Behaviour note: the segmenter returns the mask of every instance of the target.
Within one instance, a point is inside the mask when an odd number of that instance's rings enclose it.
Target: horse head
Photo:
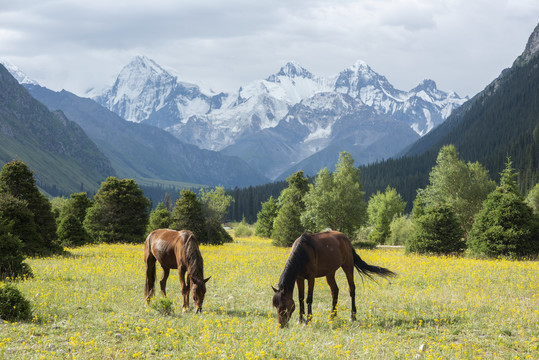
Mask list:
[[[191,290],[196,309],[196,313],[201,313],[202,311],[202,306],[204,299],[206,291],[206,288],[205,283],[212,277],[210,276],[202,281],[198,281],[198,282],[193,281],[191,288]]]
[[[273,306],[277,309],[278,321],[282,328],[287,325],[295,309],[295,304],[292,296],[293,292],[287,292],[282,286],[278,290],[272,287],[274,291],[273,302]]]

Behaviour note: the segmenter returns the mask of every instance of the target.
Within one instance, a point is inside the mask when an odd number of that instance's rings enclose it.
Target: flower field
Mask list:
[[[167,287],[169,298],[173,300],[175,312],[165,315],[146,305],[143,299],[145,272],[143,245],[102,245],[71,249],[69,256],[27,260],[36,277],[15,284],[33,304],[34,320],[24,323],[0,322],[0,359],[13,359],[299,359],[539,359],[539,261],[476,260],[463,258],[404,255],[402,249],[358,250],[359,255],[368,263],[386,267],[400,275],[389,283],[385,280],[362,280],[356,271],[357,322],[350,322],[350,300],[344,274],[339,269],[337,279],[340,290],[338,316],[330,319],[331,294],[324,278],[317,279],[314,292],[313,321],[306,326],[296,324],[298,313],[294,313],[289,327],[280,330],[271,300],[289,250],[272,246],[270,240],[256,238],[236,238],[235,242],[221,246],[201,246],[206,277],[211,275],[202,314],[182,313],[178,275],[172,272]]]

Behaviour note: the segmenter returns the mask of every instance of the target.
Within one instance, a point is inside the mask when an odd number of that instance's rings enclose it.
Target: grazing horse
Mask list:
[[[204,279],[203,274],[203,259],[200,252],[199,247],[194,235],[191,231],[185,230],[180,231],[165,229],[158,229],[149,234],[145,240],[144,257],[146,265],[146,274],[145,297],[146,302],[149,303],[152,296],[153,296],[156,277],[156,261],[158,261],[163,269],[163,273],[160,282],[162,294],[166,297],[166,283],[171,269],[179,269],[179,277],[182,288],[183,306],[183,311],[189,310],[189,291],[191,290],[197,313],[202,311],[202,306],[206,290],[205,284],[210,278]]]
[[[371,274],[387,277],[395,276],[396,274],[385,268],[369,265],[363,261],[355,251],[348,237],[342,233],[333,231],[314,234],[305,233],[294,242],[291,251],[279,280],[278,289],[274,289],[273,306],[277,308],[278,320],[282,328],[286,325],[295,309],[295,304],[293,298],[293,291],[296,282],[298,287],[298,298],[300,306],[299,323],[308,323],[312,316],[313,293],[315,278],[325,276],[332,293],[332,317],[336,314],[336,308],[339,290],[335,280],[335,273],[340,266],[343,270],[348,281],[351,300],[351,319],[355,320],[356,314],[354,272],[354,266],[360,274],[372,278]],[[304,319],[304,283],[306,279],[308,284],[308,292],[306,301],[308,306],[307,319]]]

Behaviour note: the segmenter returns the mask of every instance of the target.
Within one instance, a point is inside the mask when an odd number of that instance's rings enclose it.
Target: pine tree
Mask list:
[[[406,252],[441,254],[460,254],[465,250],[466,244],[463,238],[463,233],[453,209],[449,204],[440,204],[435,206],[430,206],[424,209],[424,214],[414,219],[415,225],[415,230],[411,238],[406,241]]]
[[[34,225],[39,236],[33,238],[29,237],[20,237],[25,245],[25,253],[29,255],[47,255],[61,252],[62,248],[58,245],[56,231],[56,222],[51,207],[51,205],[47,198],[39,192],[34,179],[33,174],[27,166],[22,161],[12,161],[4,165],[0,172],[0,194],[8,194],[17,199],[25,202],[27,208],[32,215]]]
[[[536,257],[539,253],[539,219],[525,202],[517,187],[515,174],[510,159],[508,159],[505,168],[501,174],[500,185],[490,194],[484,203],[482,209],[478,214],[471,232],[469,244],[470,251],[473,255],[492,257],[506,256],[519,258],[524,257]]]
[[[168,210],[165,206],[161,201],[154,210],[150,213],[148,226],[146,232],[148,234],[155,230],[159,229],[168,228],[171,223],[171,216]]]
[[[13,234],[11,230],[12,228],[12,223],[8,224],[0,218],[0,279],[13,278],[28,277],[32,276],[32,272],[29,266],[25,262],[24,264],[25,257],[23,253],[24,246],[19,237]]]
[[[280,246],[291,246],[295,239],[301,235],[305,230],[300,220],[301,214],[305,207],[303,199],[308,189],[308,179],[304,176],[303,171],[298,171],[286,179],[290,186],[281,192],[279,199],[280,209],[274,221],[272,234],[273,244]]]
[[[90,242],[90,237],[83,225],[76,215],[72,214],[67,214],[61,221],[59,225],[57,230],[58,238],[62,246],[68,247],[72,247],[81,246],[86,244]]]
[[[102,183],[100,188],[94,198],[94,203],[87,211],[86,217],[83,225],[96,242],[114,243],[138,243],[144,241],[151,203],[144,195],[142,191],[133,179],[118,179],[114,177],[109,177]]]
[[[255,229],[255,235],[263,237],[270,238],[273,228],[273,224],[276,217],[278,213],[278,205],[274,198],[271,195],[268,200],[262,204],[262,209],[258,212],[257,217],[257,221]]]
[[[206,221],[203,210],[203,205],[194,192],[187,189],[182,189],[180,192],[180,196],[176,202],[171,219],[172,223],[170,228],[177,230],[191,230],[199,243],[208,243],[211,241],[207,236],[206,225]]]

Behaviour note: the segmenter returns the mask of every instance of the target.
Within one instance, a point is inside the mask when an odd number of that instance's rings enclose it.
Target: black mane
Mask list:
[[[311,260],[306,247],[310,247],[314,250],[313,241],[310,234],[305,233],[301,235],[298,243],[293,252],[289,255],[283,271],[279,280],[278,286],[279,290],[284,288],[287,291],[293,291],[294,286],[298,272],[302,269],[303,266]]]

